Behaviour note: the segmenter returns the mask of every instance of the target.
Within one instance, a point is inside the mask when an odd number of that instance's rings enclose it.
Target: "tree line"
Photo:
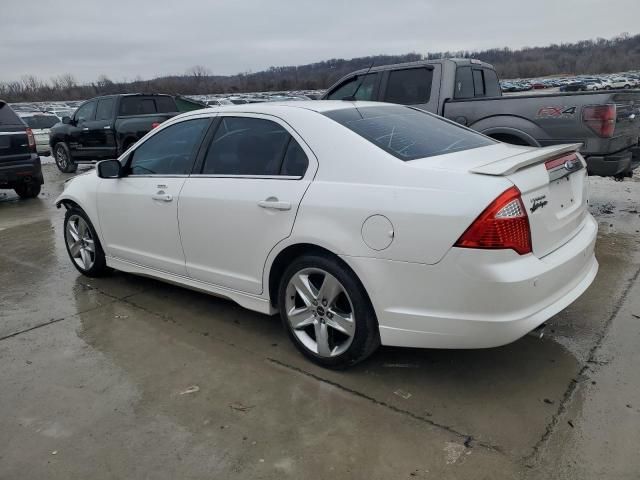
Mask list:
[[[194,66],[181,75],[161,77],[149,80],[113,81],[104,74],[92,83],[79,83],[72,74],[65,74],[46,81],[30,75],[16,81],[0,83],[0,98],[11,102],[34,101],[75,100],[116,93],[151,92],[174,94],[202,94],[324,89],[347,73],[373,65],[377,66],[397,63],[453,57],[478,59],[494,65],[501,78],[527,78],[559,74],[593,74],[618,72],[640,68],[640,35],[623,34],[611,39],[598,39],[513,50],[507,47],[477,51],[450,51],[424,54],[412,53],[401,55],[380,55],[350,59],[332,59],[305,65],[274,67],[258,72],[249,72],[226,76],[216,75],[204,66]]]

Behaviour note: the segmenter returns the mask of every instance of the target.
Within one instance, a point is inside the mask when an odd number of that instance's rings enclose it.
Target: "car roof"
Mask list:
[[[231,105],[214,106],[210,108],[188,112],[194,114],[200,113],[204,110],[209,110],[220,113],[253,113],[274,114],[286,112],[290,108],[295,108],[308,110],[319,113],[330,111],[359,107],[377,106],[384,105],[384,102],[359,101],[328,100],[299,100],[295,101],[288,101],[266,102]]]

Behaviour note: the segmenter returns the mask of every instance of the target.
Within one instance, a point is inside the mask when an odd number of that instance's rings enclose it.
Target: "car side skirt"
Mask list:
[[[203,282],[191,278],[151,268],[114,257],[106,257],[106,262],[108,266],[120,271],[148,277],[163,281],[169,283],[234,301],[241,306],[250,310],[269,315],[277,314],[277,311],[271,304],[268,298],[266,298]]]

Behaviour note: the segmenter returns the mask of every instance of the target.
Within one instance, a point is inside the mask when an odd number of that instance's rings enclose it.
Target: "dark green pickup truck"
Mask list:
[[[76,171],[78,163],[92,163],[100,160],[116,158],[156,126],[181,112],[206,107],[184,98],[160,94],[123,94],[97,97],[87,101],[78,107],[72,117],[67,117],[50,129],[50,145],[57,165],[60,170],[67,173]]]

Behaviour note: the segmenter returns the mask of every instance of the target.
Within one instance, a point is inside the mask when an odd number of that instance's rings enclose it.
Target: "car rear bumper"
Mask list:
[[[437,265],[428,265],[358,257],[343,257],[363,281],[378,317],[382,345],[427,348],[484,348],[500,346],[514,341],[534,329],[577,299],[591,284],[598,270],[594,252],[598,223],[588,214],[579,233],[563,246],[540,259],[532,255],[521,256],[510,250],[481,250],[453,248]]]
[[[0,161],[0,185],[3,186],[16,183],[25,182],[36,182],[40,184],[44,183],[41,167],[40,157],[36,154],[31,154],[28,159],[5,162]]]

